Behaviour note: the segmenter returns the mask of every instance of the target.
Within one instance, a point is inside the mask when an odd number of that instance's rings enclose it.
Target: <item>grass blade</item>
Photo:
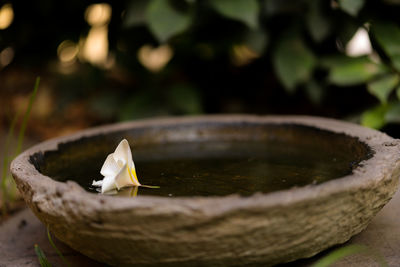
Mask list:
[[[48,239],[51,245],[62,260],[67,267],[70,267],[70,264],[69,263],[65,258],[61,252],[56,246],[53,241],[50,233],[49,227],[47,225],[47,233]]]
[[[8,157],[9,151],[9,147],[18,119],[21,116],[18,112],[14,117],[10,126],[5,144],[5,147],[3,152],[4,160],[3,158],[2,173],[1,187],[2,197],[2,212],[3,216],[7,216],[7,207],[10,196],[8,193],[7,183],[9,179],[7,175],[8,171],[9,163],[11,159]],[[17,143],[17,147],[14,153],[14,157],[20,153],[22,148],[26,128],[33,104],[36,97],[40,81],[40,77],[37,77],[34,87],[29,99],[28,106],[23,117],[21,128],[20,127]]]
[[[50,267],[52,266],[47,259],[47,258],[44,253],[41,249],[36,243],[34,246],[35,253],[37,254],[39,261],[41,267]]]
[[[386,262],[382,256],[372,251],[367,247],[362,245],[349,245],[335,250],[324,257],[311,266],[312,267],[327,267],[340,260],[348,256],[361,253],[366,254],[374,258],[375,261],[380,264],[381,267],[386,267],[388,266]]]
[[[24,115],[21,127],[19,133],[18,137],[17,148],[15,152],[15,155],[18,155],[21,151],[26,129],[27,123],[30,115],[34,100],[35,100],[37,93],[40,81],[40,77],[37,77],[36,80],[34,88],[29,100],[27,109]]]
[[[14,132],[15,126],[20,114],[18,112],[13,118],[13,119],[10,126],[6,139],[3,152],[3,159],[2,174],[1,187],[3,200],[3,204],[2,208],[3,212],[4,217],[7,213],[8,191],[7,193],[7,178],[8,168],[10,160],[9,161],[8,151],[12,136],[14,135]]]

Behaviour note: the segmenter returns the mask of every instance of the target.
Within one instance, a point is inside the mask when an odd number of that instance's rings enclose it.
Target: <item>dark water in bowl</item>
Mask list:
[[[332,147],[311,142],[295,144],[283,142],[278,140],[264,140],[266,141],[187,142],[156,145],[133,145],[132,150],[138,177],[141,184],[161,186],[157,189],[138,187],[138,195],[179,196],[218,196],[236,193],[243,195],[250,195],[256,192],[269,192],[320,183],[336,178],[351,174],[353,168],[361,161],[361,157],[355,157],[351,152],[338,150],[333,141]],[[35,165],[42,173],[59,181],[74,180],[87,190],[93,192],[97,192],[91,185],[92,181],[102,179],[99,172],[107,154],[113,152],[118,142],[110,142],[104,147],[84,142],[78,145],[64,145],[57,151],[45,153]],[[120,191],[119,196],[132,196],[136,191],[132,188],[127,188]]]

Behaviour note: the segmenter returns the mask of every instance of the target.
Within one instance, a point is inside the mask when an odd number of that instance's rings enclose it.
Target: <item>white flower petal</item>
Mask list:
[[[134,166],[133,163],[131,150],[128,141],[125,139],[123,139],[119,144],[116,149],[113,156],[114,156],[115,161],[121,161],[125,163],[127,163],[130,168],[133,166]]]
[[[134,185],[134,183],[132,179],[131,178],[131,174],[130,174],[126,164],[124,166],[115,178],[115,184],[118,190],[123,187],[131,185]]]
[[[120,170],[126,163],[125,159],[120,159],[116,160],[118,167],[118,173]]]
[[[115,160],[114,161],[113,153],[112,153],[108,155],[101,169],[100,173],[104,176],[109,176],[114,175],[114,176],[119,172],[120,168]]]
[[[103,183],[103,180],[101,180],[97,181],[93,180],[92,185],[93,186],[101,187]]]
[[[102,186],[101,191],[103,193],[107,192],[108,191],[112,190],[116,188],[115,181],[115,177],[113,176],[108,176],[104,177]]]
[[[346,55],[350,56],[351,57],[356,57],[364,55],[369,55],[373,52],[371,43],[368,32],[365,28],[360,27],[349,42],[347,44],[345,49],[346,51]]]

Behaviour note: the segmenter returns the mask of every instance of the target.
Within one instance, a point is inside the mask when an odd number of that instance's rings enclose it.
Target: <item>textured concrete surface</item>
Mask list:
[[[34,244],[38,244],[44,252],[53,266],[63,266],[62,261],[51,246],[47,238],[47,232],[46,228],[33,214],[29,209],[25,209],[18,213],[1,225],[0,226],[0,266],[40,266],[34,250]],[[74,251],[58,241],[53,237],[56,245],[71,264],[71,266],[104,266]]]
[[[34,244],[37,244],[43,249],[49,260],[55,266],[63,266],[61,261],[52,247],[51,247],[47,238],[45,226],[37,219],[29,209],[25,209],[14,216],[5,223],[0,226],[0,266],[19,266],[24,267],[35,266],[39,266],[38,261],[33,248]],[[362,244],[381,254],[386,260],[390,267],[395,267],[400,266],[400,192],[397,192],[394,197],[378,214],[372,221],[366,230],[352,238],[352,239],[344,245],[352,244]],[[53,239],[57,246],[71,264],[71,266],[105,266],[71,249],[54,238]],[[346,258],[334,265],[338,267],[342,266],[355,267],[372,266],[380,266],[370,258],[365,255],[354,255]],[[327,253],[323,253],[306,260],[302,260],[278,266],[282,267],[309,266]]]

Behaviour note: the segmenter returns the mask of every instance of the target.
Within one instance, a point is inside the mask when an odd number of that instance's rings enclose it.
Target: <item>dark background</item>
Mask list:
[[[43,139],[64,134],[95,125],[156,116],[187,115],[224,113],[279,114],[304,114],[338,118],[377,128],[396,136],[399,106],[396,91],[398,81],[389,92],[384,102],[376,97],[379,92],[369,90],[370,83],[386,75],[398,76],[396,65],[397,54],[389,48],[397,45],[396,33],[387,33],[373,29],[374,25],[384,25],[398,30],[399,8],[397,1],[283,1],[273,0],[235,1],[158,1],[62,1],[36,0],[0,2],[0,7],[14,10],[11,24],[0,31],[0,124],[5,133],[16,113],[25,111],[36,77],[41,76],[41,83],[28,126],[28,134]],[[95,27],[106,29],[106,56],[95,62],[84,55],[85,41]],[[370,56],[346,57],[345,46],[360,27],[368,30],[373,48]],[[343,70],[363,77],[355,81],[345,82],[333,77],[333,72]],[[368,63],[381,67],[385,71],[363,76]],[[105,21],[93,24],[88,17],[90,13]],[[159,68],[146,67],[146,62],[153,61]],[[179,24],[180,15],[190,22]],[[354,64],[360,58],[366,59],[362,64]],[[62,60],[62,54],[69,60]]]

